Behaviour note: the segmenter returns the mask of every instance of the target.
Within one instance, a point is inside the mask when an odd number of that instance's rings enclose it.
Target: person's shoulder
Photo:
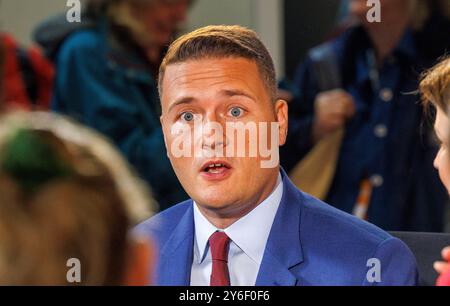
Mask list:
[[[59,51],[58,58],[63,58],[77,56],[81,56],[86,58],[86,59],[94,57],[104,48],[104,42],[100,33],[95,29],[83,29],[85,30],[80,30],[73,33],[65,39]]]
[[[372,245],[374,248],[386,240],[392,238],[392,236],[383,230],[376,226],[340,210],[309,195],[300,191],[303,199],[302,218],[301,222],[310,227],[320,229],[324,238],[335,239],[340,239],[348,241],[358,241],[362,243],[366,246]]]
[[[304,274],[312,283],[335,284],[347,284],[352,285],[371,284],[367,278],[368,268],[377,265],[382,269],[383,275],[382,285],[415,285],[417,280],[417,265],[413,254],[404,243],[376,226],[337,209],[321,201],[301,192],[302,202],[299,233],[304,256],[308,261],[308,268],[305,268]],[[322,279],[319,271],[330,273],[330,279]]]
[[[134,232],[138,234],[151,235],[156,236],[164,240],[164,236],[170,235],[178,224],[181,219],[192,206],[192,200],[186,200],[157,214],[149,219],[141,223],[135,227]]]

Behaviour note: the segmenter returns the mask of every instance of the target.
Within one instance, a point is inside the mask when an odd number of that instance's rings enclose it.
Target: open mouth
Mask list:
[[[206,174],[220,174],[225,172],[230,169],[231,169],[231,167],[228,163],[221,161],[209,161],[211,162],[207,162],[201,169],[203,169],[200,171]]]
[[[209,163],[211,164],[207,164],[202,170],[204,172],[213,174],[217,174],[231,168],[229,166],[223,163]]]

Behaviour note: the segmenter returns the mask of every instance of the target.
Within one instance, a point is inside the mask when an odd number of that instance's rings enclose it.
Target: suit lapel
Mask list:
[[[160,256],[160,266],[158,278],[158,285],[185,286],[190,286],[190,277],[193,258],[194,226],[193,209],[191,204],[175,229],[173,233],[161,251]]]
[[[293,286],[299,284],[298,276],[295,275],[294,270],[303,260],[299,229],[300,229],[301,197],[297,189],[288,178],[285,172],[281,170],[284,186],[282,199],[269,235],[265,251],[256,282],[256,286],[271,286],[275,285],[284,286]]]

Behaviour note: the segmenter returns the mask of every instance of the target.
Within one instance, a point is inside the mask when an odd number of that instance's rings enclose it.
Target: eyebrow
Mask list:
[[[243,96],[248,98],[256,102],[256,100],[253,96],[249,94],[244,91],[240,90],[224,90],[220,93],[228,97],[239,96]]]
[[[192,97],[184,97],[177,100],[170,105],[168,110],[169,114],[171,110],[175,107],[179,105],[192,103],[195,99]]]
[[[256,99],[251,95],[241,90],[228,89],[220,91],[220,95],[226,96],[227,97],[242,96],[247,98],[255,102],[256,102]],[[168,111],[169,112],[174,108],[177,106],[185,104],[189,104],[195,101],[196,100],[194,97],[188,96],[176,100],[169,106]]]

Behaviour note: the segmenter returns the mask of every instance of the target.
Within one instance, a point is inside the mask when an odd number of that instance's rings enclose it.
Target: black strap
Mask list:
[[[38,84],[36,74],[33,66],[30,60],[26,49],[21,48],[17,48],[16,53],[22,79],[24,83],[26,92],[30,101],[34,106],[37,102],[38,96]]]

